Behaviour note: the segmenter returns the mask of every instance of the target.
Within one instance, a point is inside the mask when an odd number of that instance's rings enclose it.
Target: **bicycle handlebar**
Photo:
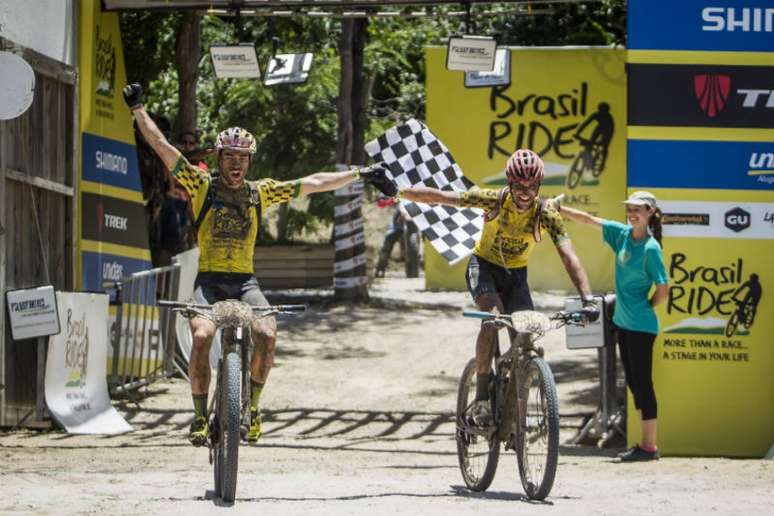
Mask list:
[[[549,319],[559,321],[564,324],[585,325],[587,321],[586,313],[582,310],[572,312],[560,311],[549,316]],[[511,314],[493,314],[489,312],[474,310],[464,310],[462,316],[487,320],[500,321],[506,323],[511,323]]]
[[[209,304],[200,304],[166,300],[158,300],[157,305],[177,309],[184,309],[205,310],[212,309],[213,305]],[[250,306],[255,311],[266,311],[289,312],[302,312],[307,309],[307,305],[299,304],[294,304],[292,305],[280,305],[258,306]]]

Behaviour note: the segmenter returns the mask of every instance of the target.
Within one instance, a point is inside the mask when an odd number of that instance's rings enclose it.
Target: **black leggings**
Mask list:
[[[618,334],[619,350],[624,367],[626,382],[633,394],[635,407],[642,411],[642,420],[648,420],[657,418],[657,403],[652,378],[653,348],[656,335],[642,332],[626,330],[618,328]]]

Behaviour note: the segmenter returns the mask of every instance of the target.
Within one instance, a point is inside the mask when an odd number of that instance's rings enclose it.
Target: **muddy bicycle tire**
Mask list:
[[[240,440],[240,376],[241,364],[239,355],[233,351],[226,354],[221,365],[219,380],[219,397],[216,402],[218,409],[217,414],[219,433],[215,451],[214,469],[215,483],[215,494],[226,502],[233,502],[235,498],[238,468],[238,455]]]
[[[465,417],[465,411],[475,396],[476,363],[475,359],[471,359],[464,369],[459,383],[456,416],[456,428],[455,435],[459,465],[463,479],[467,487],[474,491],[484,491],[489,487],[494,478],[499,458],[500,442],[496,435],[486,441],[484,437],[464,432],[462,424]]]
[[[559,436],[559,419],[558,398],[552,372],[546,362],[540,356],[529,360],[525,366],[520,381],[520,398],[524,400],[522,406],[524,410],[519,410],[519,428],[516,447],[520,477],[525,493],[530,499],[542,500],[550,493],[555,477],[558,460]]]

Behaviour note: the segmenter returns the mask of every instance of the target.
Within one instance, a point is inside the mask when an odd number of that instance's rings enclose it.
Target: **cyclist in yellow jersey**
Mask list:
[[[467,268],[466,279],[469,291],[480,310],[495,313],[511,313],[518,310],[532,310],[533,305],[527,281],[527,259],[543,233],[547,231],[555,245],[564,266],[583,300],[583,304],[590,320],[597,320],[599,310],[592,298],[587,276],[566,232],[562,219],[555,207],[539,200],[538,193],[543,176],[544,165],[541,158],[531,150],[519,149],[512,154],[506,165],[507,187],[501,190],[475,188],[465,192],[459,192],[417,186],[399,191],[400,198],[417,202],[436,203],[462,207],[485,209],[485,224]],[[476,342],[477,379],[476,398],[472,415],[479,424],[486,425],[492,420],[489,404],[489,380],[496,338],[496,328],[491,325],[482,325]]]
[[[159,156],[168,172],[189,193],[198,227],[197,232],[200,249],[199,269],[195,284],[196,302],[208,304],[227,299],[239,299],[252,305],[264,306],[268,304],[254,276],[253,254],[260,221],[260,211],[299,196],[334,190],[359,178],[374,185],[386,195],[395,196],[396,189],[379,166],[374,166],[353,171],[315,173],[297,180],[281,182],[270,179],[247,181],[245,177],[257,145],[253,136],[246,130],[236,127],[221,132],[216,141],[219,174],[213,176],[190,164],[177,149],[168,142],[142,106],[142,90],[139,84],[131,84],[124,87],[123,94],[142,136]],[[210,380],[209,351],[216,329],[213,322],[203,317],[195,317],[190,321],[193,339],[189,368],[195,415],[189,434],[190,443],[199,446],[205,445],[208,437],[207,396]],[[256,442],[261,434],[259,399],[273,362],[276,338],[276,321],[272,316],[254,320],[251,326],[251,334],[255,349],[251,365],[251,423],[247,441]]]

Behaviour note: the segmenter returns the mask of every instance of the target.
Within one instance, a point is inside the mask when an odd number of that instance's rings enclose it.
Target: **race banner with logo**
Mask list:
[[[626,126],[625,51],[603,47],[565,48],[510,48],[510,85],[466,89],[463,73],[445,70],[446,48],[426,48],[427,80],[427,124],[454,156],[465,176],[482,188],[500,189],[506,185],[504,167],[509,155],[518,148],[530,148],[540,154],[545,163],[546,177],[540,191],[542,198],[565,193],[565,204],[603,217],[620,219],[624,216],[620,203],[626,192],[625,162]],[[613,257],[601,245],[601,236],[593,229],[568,222],[568,232],[596,292],[613,289]],[[548,238],[530,256],[529,283],[532,288],[575,290]],[[426,245],[425,274],[427,287],[464,289],[466,260],[452,267],[437,253]],[[546,63],[562,73],[547,73]]]
[[[774,349],[769,342],[774,320],[761,316],[773,310],[768,290],[774,283],[770,265],[774,257],[774,8],[768,0],[737,2],[630,0],[628,4],[628,190],[649,190],[656,194],[664,214],[664,259],[670,282],[668,301],[657,310],[662,327],[654,348],[654,381],[659,404],[659,446],[664,453],[763,457],[774,442]],[[628,418],[628,443],[638,442],[640,428],[636,418]]]
[[[105,291],[104,283],[118,280],[131,274],[151,267],[142,191],[131,116],[122,99],[121,88],[127,82],[117,13],[102,13],[100,1],[84,0],[80,5],[80,99],[81,163],[79,211],[80,216],[78,276],[80,289],[91,291]]]
[[[111,405],[108,393],[106,363],[109,344],[108,335],[108,296],[101,294],[71,293],[57,292],[56,296],[62,331],[49,339],[45,379],[45,394],[47,406],[54,417],[69,433],[86,434],[116,434],[131,431],[131,427]]]

